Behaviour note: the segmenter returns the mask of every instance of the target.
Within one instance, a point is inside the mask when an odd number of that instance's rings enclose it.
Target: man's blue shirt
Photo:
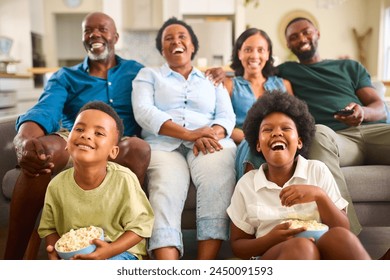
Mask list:
[[[128,136],[139,135],[140,129],[134,118],[131,102],[132,86],[132,82],[135,77],[143,65],[133,60],[126,60],[116,56],[117,65],[109,70],[107,76],[107,80],[89,75],[88,56],[84,59],[83,63],[70,67],[63,67],[52,75],[44,89],[43,93],[39,98],[38,103],[17,119],[16,124],[17,130],[23,122],[32,121],[38,124],[49,134],[57,131],[61,128],[72,129],[76,117],[81,107],[88,102],[97,100],[102,101],[112,106],[123,121],[125,129],[124,135]]]

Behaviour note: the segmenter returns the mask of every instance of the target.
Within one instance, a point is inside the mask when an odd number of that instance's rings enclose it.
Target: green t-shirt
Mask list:
[[[74,168],[67,169],[53,178],[48,187],[38,232],[41,238],[43,238],[55,232],[60,236],[72,229],[76,229],[92,225],[100,227],[104,229],[105,237],[105,241],[115,241],[126,231],[131,231],[142,237],[147,238],[151,236],[152,228],[154,221],[154,217],[152,209],[148,200],[137,179],[136,175],[126,168],[112,162],[108,162],[107,167],[107,174],[103,182],[97,188],[87,191],[80,188],[76,183],[73,176],[74,172]],[[146,254],[146,242],[145,239],[127,251],[139,257]]]
[[[371,78],[369,74],[366,70],[359,62],[351,60],[324,60],[320,62],[306,65],[295,62],[286,62],[278,66],[280,76],[290,81],[292,85],[294,93],[297,97],[303,100],[308,104],[309,110],[315,119],[316,123],[326,125],[337,131],[343,129],[348,128],[348,126],[334,119],[334,112],[343,108],[351,102],[363,105],[356,94],[357,90],[364,87],[372,87]]]

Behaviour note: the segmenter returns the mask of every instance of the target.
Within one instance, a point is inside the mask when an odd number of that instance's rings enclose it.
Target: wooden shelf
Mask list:
[[[58,67],[35,67],[31,68],[28,68],[27,71],[33,74],[43,74],[55,72],[60,68]]]
[[[32,74],[27,74],[29,73],[24,74],[20,74],[16,73],[15,74],[9,73],[1,73],[0,71],[0,78],[4,78],[19,79],[27,79],[32,78]]]

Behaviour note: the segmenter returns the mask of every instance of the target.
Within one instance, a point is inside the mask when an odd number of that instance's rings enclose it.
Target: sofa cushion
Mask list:
[[[390,202],[354,202],[354,207],[360,223],[364,226],[383,226],[390,227],[390,221],[389,217],[390,209]]]
[[[342,171],[345,177],[351,197],[353,202],[390,202],[390,166],[378,165],[366,165],[364,166],[343,167]]]

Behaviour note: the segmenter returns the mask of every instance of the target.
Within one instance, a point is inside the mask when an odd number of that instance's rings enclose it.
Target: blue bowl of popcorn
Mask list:
[[[73,229],[63,235],[56,243],[54,247],[59,257],[63,259],[68,260],[74,256],[80,254],[88,254],[93,252],[96,250],[96,246],[90,243],[90,241],[97,238],[103,240],[104,240],[104,232],[102,228],[93,226],[81,228],[75,230]]]
[[[307,229],[306,230],[302,232],[295,235],[295,237],[312,238],[316,241],[325,233],[330,229],[327,225],[320,223],[315,220],[289,220],[287,221],[291,223],[290,228],[291,229],[299,228],[303,227]]]

